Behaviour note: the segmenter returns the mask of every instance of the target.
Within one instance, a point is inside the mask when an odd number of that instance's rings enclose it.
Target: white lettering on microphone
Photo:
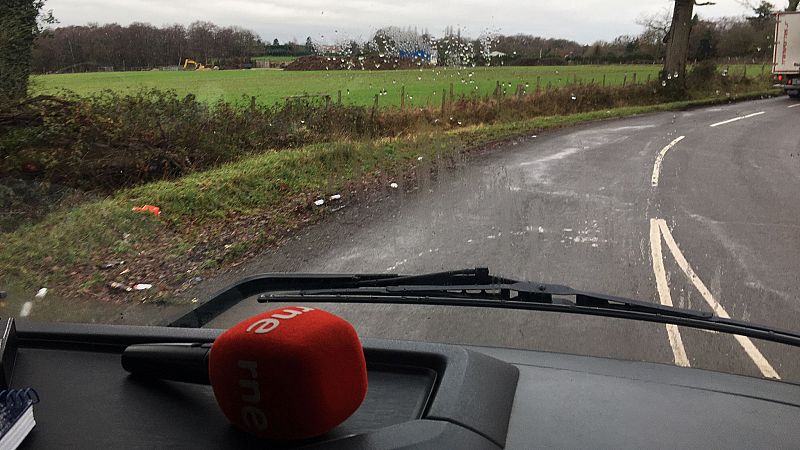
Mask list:
[[[266,415],[257,406],[260,401],[260,387],[258,383],[257,362],[241,360],[238,363],[239,368],[247,370],[249,378],[239,379],[239,385],[242,390],[241,399],[244,405],[241,410],[241,415],[245,426],[259,430],[266,430],[268,425]]]
[[[273,314],[268,318],[260,319],[252,323],[246,328],[246,332],[253,332],[256,334],[263,334],[271,332],[278,327],[280,323],[280,319],[285,320],[289,320],[310,311],[314,310],[313,308],[303,307],[296,307],[296,309],[285,309],[280,312],[285,314],[277,313]]]

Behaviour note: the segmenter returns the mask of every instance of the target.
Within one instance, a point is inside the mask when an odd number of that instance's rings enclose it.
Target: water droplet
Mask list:
[[[572,94],[571,95],[571,100],[573,100],[573,101],[577,99],[576,95],[574,93]]]
[[[675,78],[679,78],[679,72],[676,71],[673,76]]]
[[[667,83],[666,80],[662,80],[661,83],[662,87],[666,87]]]

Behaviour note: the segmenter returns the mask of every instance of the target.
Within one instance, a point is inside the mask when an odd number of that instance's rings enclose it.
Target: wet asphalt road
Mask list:
[[[800,331],[800,134],[795,127],[800,114],[799,104],[784,97],[681,112],[660,113],[586,125],[513,141],[431,179],[423,162],[418,185],[386,190],[386,198],[367,207],[348,207],[308,230],[276,252],[265,255],[201,287],[204,297],[246,275],[267,272],[373,273],[380,272],[415,273],[485,266],[494,274],[540,282],[566,284],[576,288],[656,302],[672,301],[676,306],[711,311],[715,301],[730,317]],[[362,336],[513,347],[676,364],[684,354],[689,366],[755,376],[774,374],[785,380],[800,382],[800,349],[755,340],[742,343],[729,335],[679,328],[680,346],[662,324],[558,314],[461,308],[348,304],[323,306],[351,321]],[[208,327],[226,327],[267,308],[249,298],[219,316]],[[664,154],[657,186],[652,186],[656,155],[681,135],[683,139]],[[654,263],[654,246],[661,247],[663,272]],[[657,221],[662,220],[677,249],[670,247]],[[743,116],[751,117],[714,126],[720,122]]]

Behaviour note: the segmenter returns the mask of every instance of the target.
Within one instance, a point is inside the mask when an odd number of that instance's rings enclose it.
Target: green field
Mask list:
[[[213,102],[219,100],[243,104],[249,103],[249,96],[255,96],[260,104],[271,104],[282,101],[288,96],[308,94],[315,95],[330,95],[335,101],[340,90],[344,104],[372,105],[376,94],[386,92],[378,97],[381,106],[400,105],[401,88],[405,86],[406,106],[438,105],[441,101],[442,91],[449,90],[452,83],[455,95],[487,95],[494,91],[497,82],[501,83],[510,96],[519,84],[526,85],[529,92],[534,90],[538,79],[542,89],[548,86],[565,86],[574,81],[602,83],[604,76],[606,85],[621,85],[625,79],[630,84],[635,73],[639,83],[657,75],[660,65],[605,65],[598,66],[496,67],[482,67],[465,69],[437,67],[420,70],[374,71],[278,71],[274,70],[184,71],[109,72],[72,74],[41,75],[32,77],[33,90],[37,93],[52,93],[65,89],[80,94],[87,94],[104,90],[129,91],[145,88],[171,89],[180,94],[194,93],[201,100]],[[760,74],[762,65],[751,65],[746,68],[749,75]],[[745,67],[730,65],[731,74],[741,74]]]

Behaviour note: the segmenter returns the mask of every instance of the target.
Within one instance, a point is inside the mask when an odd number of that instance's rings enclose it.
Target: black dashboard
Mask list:
[[[367,339],[363,341],[370,385],[366,399],[357,412],[329,434],[308,441],[289,443],[260,441],[232,428],[219,410],[209,386],[138,379],[129,375],[120,365],[120,353],[128,344],[152,342],[206,342],[214,340],[221,330],[91,325],[17,323],[19,347],[11,386],[36,388],[42,400],[35,408],[36,427],[21,448],[292,448],[499,448],[578,447],[639,448],[680,447],[735,448],[794,447],[800,439],[800,387],[796,385],[671,366],[559,354],[491,348],[466,347],[417,342]]]

